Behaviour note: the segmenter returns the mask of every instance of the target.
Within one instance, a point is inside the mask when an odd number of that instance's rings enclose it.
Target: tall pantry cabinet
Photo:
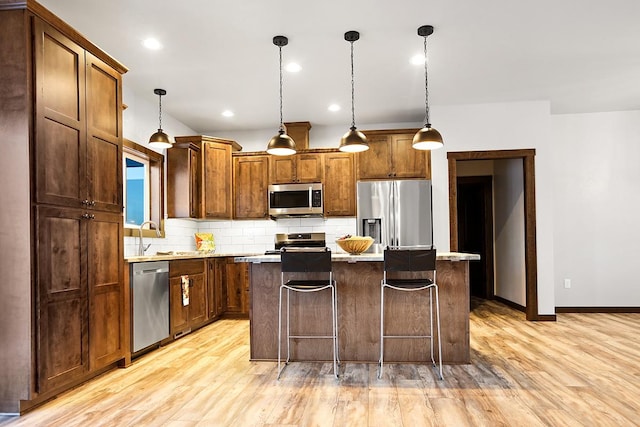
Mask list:
[[[18,297],[6,306],[14,314],[5,325],[10,328],[27,317],[30,328],[21,325],[5,347],[20,349],[14,357],[0,349],[0,412],[17,412],[28,408],[101,372],[124,358],[128,351],[125,330],[125,292],[123,278],[122,151],[122,75],[126,69],[37,3],[30,1],[8,5],[0,0],[0,25],[3,43],[0,47],[0,60],[10,73],[8,80],[0,84],[2,97],[17,103],[11,111],[3,106],[0,116],[15,119],[17,110],[23,125],[0,129],[3,144],[16,143],[28,145],[11,160],[18,167],[28,169],[30,201],[28,212],[30,226],[18,230],[30,243],[28,271],[9,271],[12,287],[17,287],[30,298]],[[19,176],[14,170],[0,174],[5,187],[11,187]],[[10,252],[10,242],[3,240],[0,247],[3,257]],[[5,300],[12,292],[0,287],[0,300]],[[22,199],[21,190],[11,188],[17,199]],[[28,357],[28,364],[16,359]],[[19,375],[8,371],[17,367]]]

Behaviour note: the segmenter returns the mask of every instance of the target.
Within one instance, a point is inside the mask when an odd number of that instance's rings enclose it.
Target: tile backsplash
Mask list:
[[[336,239],[345,234],[356,234],[356,217],[346,218],[290,218],[274,220],[210,221],[183,219],[165,219],[165,238],[144,238],[144,244],[152,244],[145,254],[154,254],[158,251],[191,251],[196,249],[194,235],[197,232],[213,233],[215,241],[217,253],[243,254],[254,253],[258,254],[270,249],[274,249],[274,234],[279,233],[325,232],[327,245],[333,251],[341,251],[335,243]],[[132,256],[137,254],[138,241],[137,237],[124,237],[125,256]]]

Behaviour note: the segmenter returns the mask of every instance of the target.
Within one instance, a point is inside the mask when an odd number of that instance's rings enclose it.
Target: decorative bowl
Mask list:
[[[374,241],[375,240],[371,237],[351,236],[353,237],[348,237],[337,239],[336,242],[341,249],[350,254],[355,255],[361,254],[371,247]]]

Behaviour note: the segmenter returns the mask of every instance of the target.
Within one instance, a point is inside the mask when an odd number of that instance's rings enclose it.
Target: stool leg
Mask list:
[[[335,323],[336,327],[335,336],[335,352],[336,356],[337,364],[340,365],[339,351],[338,330],[339,330],[338,325],[338,304],[337,297],[338,295],[337,290],[337,286],[334,290],[334,297],[335,295],[334,303]]]
[[[332,330],[333,334],[332,338],[333,350],[333,363],[334,375],[337,380],[339,376],[337,365],[337,354],[338,350],[337,335],[337,317],[336,308],[337,304],[336,295],[336,290],[333,286],[329,289],[331,290],[332,316]]]
[[[440,380],[443,380],[442,357],[441,341],[440,320],[440,313],[439,302],[438,287],[436,284],[434,288],[435,289],[436,301],[436,316],[437,328],[438,338],[439,370]]]
[[[287,341],[287,358],[285,364],[288,364],[290,360],[290,306],[290,289],[287,288],[287,314],[286,331],[287,337],[286,335]]]
[[[278,370],[277,378],[279,381],[282,370],[281,369],[281,346],[282,324],[282,294],[284,288],[280,287],[279,292],[279,299],[278,322],[278,366],[277,364]]]
[[[432,362],[433,367],[437,366],[436,365],[434,354],[434,340],[435,334],[434,336],[433,313],[433,287],[429,287],[429,312],[430,334],[431,338],[430,339],[430,354]]]
[[[378,379],[382,379],[383,369],[384,347],[384,285],[385,284],[381,283],[381,297],[380,308],[381,306],[380,313],[380,353],[379,362]]]

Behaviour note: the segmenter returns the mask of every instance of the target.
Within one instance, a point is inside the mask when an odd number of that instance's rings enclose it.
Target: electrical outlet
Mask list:
[[[570,289],[571,287],[571,280],[569,279],[564,279],[564,288],[566,289]]]

